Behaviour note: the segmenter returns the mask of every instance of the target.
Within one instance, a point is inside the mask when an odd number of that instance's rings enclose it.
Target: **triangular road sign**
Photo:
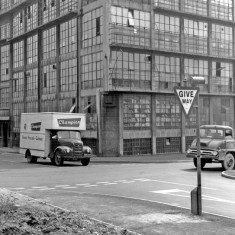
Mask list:
[[[196,100],[195,97],[197,97],[197,96],[199,92],[199,88],[185,87],[175,87],[174,89],[175,93],[179,100],[183,108],[183,110],[186,116],[188,116],[190,113],[191,109],[193,106],[194,101]]]

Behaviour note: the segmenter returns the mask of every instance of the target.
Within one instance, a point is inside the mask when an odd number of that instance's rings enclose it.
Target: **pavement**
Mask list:
[[[202,215],[196,215],[189,213],[188,209],[181,208],[174,206],[159,203],[154,206],[154,211],[149,210],[145,215],[142,207],[141,211],[143,215],[134,217],[133,218],[136,224],[140,223],[142,227],[144,222],[146,223],[142,229],[143,234],[151,234],[144,230],[144,228],[148,228],[152,231],[151,235],[153,234],[182,235],[192,235],[196,234],[203,235],[214,235],[221,234],[226,235],[235,234],[235,219],[233,218],[225,217],[213,214],[202,212]],[[107,163],[128,163],[159,163],[182,162],[191,161],[191,159],[186,159],[185,154],[177,153],[168,154],[147,155],[139,156],[113,157],[96,157],[92,158],[92,162]],[[0,153],[12,153],[19,154],[19,148],[4,148],[0,148]],[[224,171],[221,175],[231,179],[235,179],[235,170],[228,171]],[[147,202],[136,202],[135,208],[142,206],[138,203],[149,203]],[[148,206],[152,207],[152,203]],[[128,225],[125,227],[129,227]]]

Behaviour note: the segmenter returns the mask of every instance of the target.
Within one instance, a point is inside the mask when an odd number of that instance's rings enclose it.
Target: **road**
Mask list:
[[[70,210],[78,210],[98,219],[121,226],[127,226],[131,229],[136,229],[136,220],[141,224],[145,220],[157,220],[154,216],[155,208],[164,205],[170,205],[191,210],[191,198],[190,193],[197,185],[197,174],[196,170],[191,162],[168,163],[118,164],[111,164],[91,163],[87,168],[78,163],[67,163],[62,167],[53,166],[48,160],[41,160],[36,164],[28,164],[21,154],[3,153],[0,156],[0,187],[9,189],[39,199],[43,199],[52,204]],[[221,177],[221,169],[220,165],[212,165],[208,164],[202,172],[202,211],[224,216],[235,219],[235,200],[234,196],[235,192],[235,181]],[[142,228],[139,231],[149,233]]]

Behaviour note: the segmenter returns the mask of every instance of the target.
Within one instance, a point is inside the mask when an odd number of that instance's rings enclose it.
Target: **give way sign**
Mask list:
[[[179,100],[183,108],[183,110],[186,116],[188,116],[190,113],[192,106],[193,108],[193,103],[194,103],[196,99],[194,99],[198,96],[199,90],[199,88],[185,87],[175,87],[174,89],[175,93]]]

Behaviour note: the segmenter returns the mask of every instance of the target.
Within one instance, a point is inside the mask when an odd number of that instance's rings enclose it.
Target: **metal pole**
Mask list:
[[[101,93],[100,89],[96,89],[96,103],[97,119],[97,132],[98,148],[98,153],[97,153],[100,158],[102,151],[102,146],[101,129],[101,119],[102,121],[101,114],[102,116],[101,111]]]
[[[200,149],[200,118],[199,101],[199,92],[198,90],[197,103],[197,114],[196,118],[197,120],[197,193],[198,193],[197,197],[198,203],[197,201],[198,211],[198,215],[201,215],[202,213],[202,200],[201,195],[202,197],[201,190],[201,166]]]

